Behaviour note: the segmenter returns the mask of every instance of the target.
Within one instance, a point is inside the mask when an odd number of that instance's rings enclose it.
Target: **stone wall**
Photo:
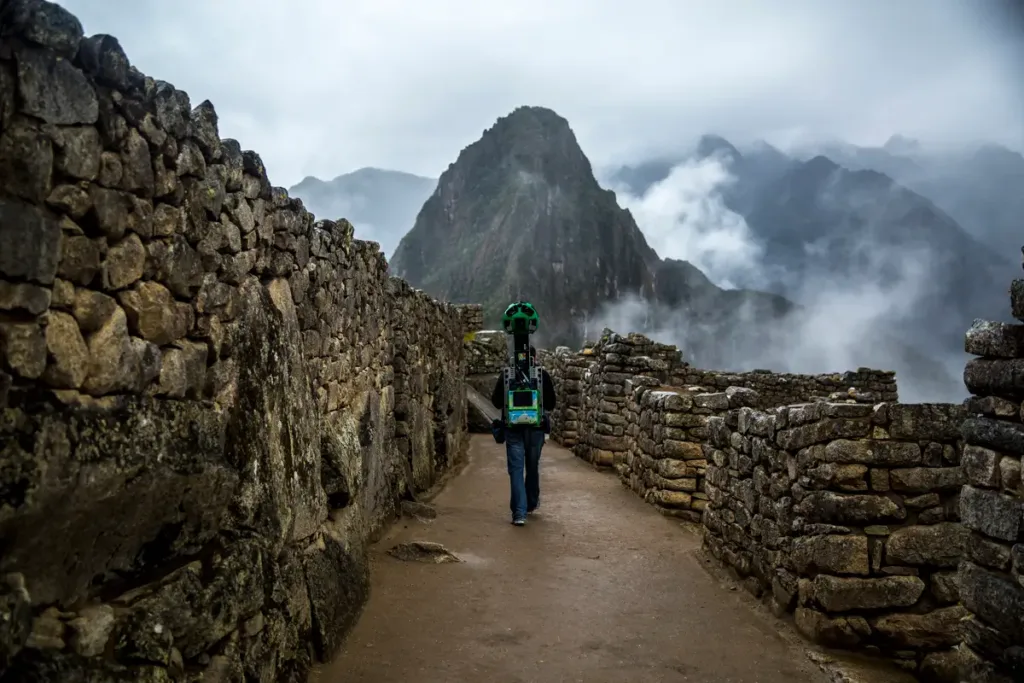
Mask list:
[[[592,359],[587,349],[584,353],[573,353],[566,347],[559,347],[552,353],[541,351],[541,361],[551,376],[556,395],[556,407],[550,414],[551,427],[550,438],[564,447],[573,450],[577,444],[583,403],[583,382]]]
[[[317,221],[282,189],[272,187],[258,155],[218,136],[216,112],[207,101],[193,108],[186,93],[137,72],[112,36],[83,37],[80,22],[58,6],[41,0],[3,2],[0,59],[0,569],[0,677],[4,680],[251,680],[304,681],[311,660],[331,657],[368,592],[365,546],[395,514],[398,502],[434,484],[464,448],[465,309],[436,302],[389,276],[375,244],[354,240],[348,222]]]
[[[796,626],[806,637],[828,646],[870,649],[890,657],[925,680],[951,680],[956,665],[951,650],[960,640],[958,623],[965,613],[957,604],[956,569],[967,543],[967,533],[959,522],[958,498],[964,481],[959,434],[964,415],[962,407],[942,404],[920,405],[836,403],[820,402],[779,408],[768,413],[744,408],[708,419],[710,442],[706,445],[708,505],[704,515],[706,549],[747,581],[753,593],[769,592],[778,613],[795,610]]]
[[[679,369],[673,383],[682,386],[701,386],[720,391],[730,387],[740,387],[756,390],[761,402],[761,407],[772,407],[795,404],[822,398],[849,399],[867,403],[894,402],[898,400],[895,372],[860,368],[856,371],[818,375],[804,375],[784,373],[775,373],[765,370],[736,373],[699,369],[686,366]]]
[[[626,416],[629,398],[628,392],[643,379],[659,385],[668,383],[672,372],[681,363],[680,356],[675,347],[656,343],[639,334],[620,335],[606,329],[600,340],[591,348],[584,350],[586,369],[581,380],[581,399],[577,408],[577,435],[573,450],[578,456],[599,467],[611,467],[624,462],[632,444],[626,433]],[[564,426],[558,425],[554,434],[564,433]],[[570,366],[566,358],[566,367]]]
[[[507,363],[508,347],[508,337],[503,331],[478,331],[464,342],[467,371],[467,382],[486,399],[490,400],[491,394],[498,375]]]
[[[964,423],[962,433],[966,445],[963,462],[968,483],[960,494],[963,523],[970,531],[965,562],[960,567],[960,598],[972,617],[965,622],[964,672],[965,680],[1001,683],[1024,680],[1024,486],[1021,481],[1021,459],[1024,454],[1024,412],[1024,326],[976,321],[966,337],[965,350],[979,357],[968,362],[964,375],[966,386],[973,395],[966,403],[970,416]],[[1011,311],[1015,318],[1024,322],[1024,280],[1016,280],[1011,287]]]
[[[764,408],[827,399],[872,403],[897,400],[898,395],[894,372],[861,368],[854,372],[814,375],[777,374],[764,371],[737,373],[696,369],[684,362],[676,346],[657,343],[639,334],[619,335],[607,328],[595,344],[574,353],[565,348],[544,356],[544,362],[552,374],[560,405],[553,414],[552,439],[599,467],[611,467],[623,461],[631,446],[622,420],[628,399],[625,383],[638,377],[654,378],[663,387],[694,387],[701,393],[722,393],[728,388],[753,390],[745,398],[757,402],[755,407]]]
[[[624,484],[665,514],[702,525],[705,549],[781,615],[790,614],[805,637],[825,645],[881,655],[925,681],[1007,681],[1020,679],[1023,600],[1020,523],[1024,524],[1024,489],[1021,484],[1021,400],[1018,361],[1024,359],[1024,327],[978,322],[967,337],[967,350],[983,357],[969,364],[964,378],[977,396],[963,406],[941,404],[899,405],[894,373],[863,368],[842,374],[812,376],[704,371],[685,366],[674,348],[657,344],[638,335],[620,336],[606,330],[599,341],[577,353],[562,348],[544,356],[560,396],[551,437],[594,465],[613,467]],[[1014,284],[1014,314],[1024,319],[1024,280]]]
[[[708,500],[706,489],[707,461],[703,444],[708,440],[708,421],[710,417],[732,408],[753,404],[759,399],[753,390],[731,387],[724,392],[708,393],[700,387],[680,388],[660,388],[656,379],[639,377],[627,382],[628,401],[624,418],[629,447],[624,461],[615,465],[622,482],[664,514],[699,524]]]
[[[475,332],[483,329],[483,324],[484,318],[482,305],[478,304],[458,304],[457,307],[462,318],[462,324],[467,337],[472,337]]]

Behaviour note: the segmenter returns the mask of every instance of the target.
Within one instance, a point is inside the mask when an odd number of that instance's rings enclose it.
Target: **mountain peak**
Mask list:
[[[914,139],[898,134],[893,134],[884,144],[882,149],[892,154],[910,154],[920,152],[921,148],[921,143]]]
[[[842,168],[827,156],[822,155],[818,155],[803,163],[803,169],[808,173],[814,175],[825,175],[830,174]]]
[[[521,133],[526,131],[546,133],[550,135],[571,134],[571,130],[568,120],[549,108],[537,106],[521,105],[505,116],[499,117],[489,130],[495,131],[504,130],[514,130]]]
[[[452,184],[454,170],[475,178],[474,183],[478,188],[485,184],[504,182],[508,178],[527,183],[541,182],[555,186],[567,180],[593,176],[591,165],[581,149],[567,120],[550,109],[536,106],[520,106],[508,114],[497,119],[495,123],[484,131],[479,139],[463,149],[456,160],[441,176],[439,185]]]
[[[543,107],[519,107],[484,131],[480,139],[464,148],[438,181],[437,191],[426,201],[412,230],[402,239],[391,262],[392,272],[435,296],[456,302],[471,301],[483,303],[487,317],[494,320],[510,299],[529,297],[544,318],[545,342],[578,343],[579,325],[605,301],[627,293],[652,292],[651,264],[658,261],[630,214],[617,205],[614,193],[601,188],[566,119]]]
[[[298,192],[304,191],[308,191],[314,188],[318,188],[325,184],[324,181],[313,176],[305,176],[300,182],[295,185],[292,189]]]
[[[390,255],[400,239],[411,227],[419,210],[436,185],[436,179],[422,177],[399,171],[370,167],[364,167],[326,181],[311,176],[289,189],[289,195],[302,199],[305,206],[319,218],[347,218],[354,224],[356,238],[378,242],[385,255]]]
[[[715,134],[705,134],[699,139],[696,150],[696,155],[698,159],[704,159],[714,156],[721,156],[731,161],[736,161],[742,159],[742,155],[734,145],[724,138]]]

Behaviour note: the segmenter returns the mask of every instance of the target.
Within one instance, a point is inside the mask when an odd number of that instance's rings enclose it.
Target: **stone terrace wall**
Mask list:
[[[582,403],[578,410],[579,420],[576,442],[573,449],[576,455],[599,467],[611,467],[624,462],[632,444],[626,434],[626,411],[632,384],[627,390],[627,384],[645,378],[659,384],[667,383],[671,373],[680,361],[678,352],[675,347],[656,343],[639,334],[621,335],[606,330],[601,339],[586,355],[593,359],[589,364],[582,380]]]
[[[965,637],[963,677],[970,682],[1005,683],[1024,680],[1024,487],[1020,478],[1024,451],[1024,403],[1024,326],[977,321],[966,336],[966,351],[980,357],[969,361],[964,372],[965,385],[974,396],[965,403],[971,416],[964,422],[962,434],[965,441],[964,466],[968,482],[961,495],[961,511],[964,525],[970,529],[968,556],[960,569],[961,600],[973,616],[964,623]],[[1024,280],[1016,280],[1011,287],[1012,315],[1024,322]]]
[[[677,347],[654,342],[640,334],[620,335],[606,328],[597,343],[576,353],[563,349],[545,357],[559,396],[560,407],[554,411],[551,436],[557,442],[574,450],[580,457],[599,466],[612,466],[623,461],[630,447],[624,439],[625,431],[621,418],[627,402],[626,382],[636,377],[653,377],[664,387],[703,387],[705,393],[721,393],[730,387],[754,390],[748,400],[756,400],[760,409],[829,398],[867,403],[896,400],[898,396],[894,372],[861,368],[854,372],[819,375],[796,375],[755,371],[740,373],[696,369],[683,362]]]
[[[482,305],[478,304],[460,304],[456,306],[461,315],[463,328],[468,337],[479,330],[483,329],[483,324],[484,318]]]
[[[218,136],[216,112],[207,101],[192,109],[187,94],[137,72],[111,36],[83,37],[80,22],[58,6],[41,0],[17,0],[0,4],[0,456],[0,676],[4,680],[250,680],[303,681],[312,659],[329,658],[358,613],[367,593],[366,543],[394,516],[398,501],[432,485],[464,448],[464,309],[436,302],[386,274],[386,264],[375,244],[354,240],[348,222],[317,221],[282,190],[271,186],[258,155]]]
[[[701,386],[720,391],[730,387],[748,388],[757,392],[763,407],[772,407],[802,403],[819,398],[850,399],[866,403],[895,402],[899,399],[894,372],[860,368],[854,372],[814,375],[775,373],[765,370],[736,373],[698,369],[686,365],[677,372],[673,383],[680,386]]]
[[[706,550],[739,573],[754,593],[770,592],[777,612],[795,611],[797,629],[822,645],[878,651],[927,680],[956,681],[956,662],[952,649],[960,640],[959,622],[966,612],[957,603],[956,567],[968,544],[968,534],[959,522],[958,498],[964,481],[959,433],[965,414],[960,406],[836,403],[821,402],[780,408],[767,413],[744,408],[710,418],[706,493],[709,501],[704,516]]]
[[[664,514],[696,523],[702,522],[702,513],[708,501],[705,485],[707,462],[704,443],[708,440],[708,418],[729,409],[752,405],[759,401],[756,393],[749,389],[729,388],[725,392],[709,393],[698,387],[677,389],[659,387],[656,379],[639,377],[626,383],[629,397],[624,418],[629,445],[625,460],[615,466],[623,483]]]
[[[566,347],[558,347],[554,353],[542,352],[541,361],[551,376],[557,399],[555,408],[550,414],[551,427],[550,438],[561,445],[571,450],[577,445],[580,421],[583,405],[583,381],[593,358],[588,351],[584,353],[573,353]]]
[[[489,400],[498,375],[507,363],[508,347],[508,337],[503,331],[478,331],[464,342],[467,370],[467,382],[482,395]]]

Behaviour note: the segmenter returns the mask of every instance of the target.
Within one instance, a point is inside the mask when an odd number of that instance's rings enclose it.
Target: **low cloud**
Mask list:
[[[619,191],[620,203],[630,210],[651,246],[661,257],[689,261],[701,269],[712,281],[724,288],[736,287],[735,276],[756,267],[764,250],[755,242],[744,218],[728,209],[722,199],[721,190],[735,181],[722,161],[710,157],[699,161],[689,160],[673,168],[666,179],[654,185],[640,198]]]
[[[606,305],[588,324],[589,337],[596,337],[604,326],[622,332],[642,330],[658,341],[678,345],[687,361],[699,367],[738,371],[764,368],[779,372],[808,373],[841,372],[863,366],[897,371],[902,401],[959,401],[965,394],[960,375],[967,355],[948,353],[925,331],[908,330],[908,321],[931,291],[937,264],[927,246],[911,246],[885,253],[863,241],[847,244],[849,258],[858,264],[856,275],[836,274],[823,262],[800,275],[769,269],[762,262],[765,247],[757,242],[743,217],[727,208],[721,194],[735,181],[722,159],[707,159],[700,162],[685,162],[639,197],[617,189],[620,203],[629,209],[659,256],[688,261],[705,273],[714,284],[726,290],[741,288],[778,291],[801,307],[776,324],[765,324],[748,302],[727,304],[735,309],[728,321],[702,322],[683,307],[674,310],[634,297]],[[822,252],[826,245],[820,241],[805,245],[807,252]]]

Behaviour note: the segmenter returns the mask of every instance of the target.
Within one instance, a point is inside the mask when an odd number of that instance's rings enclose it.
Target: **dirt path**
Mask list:
[[[374,550],[371,599],[336,661],[314,674],[316,683],[385,683],[409,681],[420,683],[620,683],[823,683],[829,679],[778,631],[779,624],[712,578],[694,556],[699,540],[625,490],[614,476],[597,472],[550,442],[542,453],[541,512],[520,529],[510,524],[504,450],[488,436],[474,436],[468,466],[433,502],[440,514],[433,522],[402,521]],[[397,560],[383,553],[398,541],[423,540],[439,542],[464,559],[464,563],[431,565]]]

